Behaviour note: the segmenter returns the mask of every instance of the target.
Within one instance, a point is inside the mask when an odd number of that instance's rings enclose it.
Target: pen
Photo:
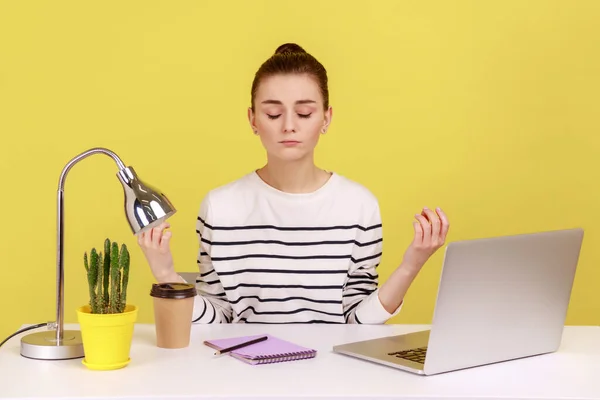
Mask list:
[[[226,348],[219,350],[214,354],[216,355],[220,355],[231,351],[251,345],[257,343],[264,341],[268,339],[268,336],[263,336],[258,338],[242,343]]]

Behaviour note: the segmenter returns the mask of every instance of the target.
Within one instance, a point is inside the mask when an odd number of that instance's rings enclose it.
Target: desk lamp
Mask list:
[[[64,220],[64,189],[66,177],[69,171],[76,163],[93,154],[104,154],[110,156],[116,163],[119,169],[117,176],[124,189],[125,207],[125,214],[134,235],[158,225],[174,214],[176,210],[164,194],[157,189],[141,181],[132,167],[126,167],[119,157],[113,152],[104,148],[92,148],[80,154],[67,163],[60,176],[58,188],[57,231],[57,266],[56,289],[56,329],[33,333],[23,337],[21,341],[21,355],[28,358],[44,360],[59,360],[85,357],[80,330],[64,330],[64,240],[63,236]]]

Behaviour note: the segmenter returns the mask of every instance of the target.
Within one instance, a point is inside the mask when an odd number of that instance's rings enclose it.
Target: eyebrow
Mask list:
[[[303,99],[305,100],[299,100],[294,103],[296,104],[316,104],[316,101],[308,99]],[[273,104],[280,105],[284,104],[281,101],[277,100],[266,100],[260,103],[263,104]]]

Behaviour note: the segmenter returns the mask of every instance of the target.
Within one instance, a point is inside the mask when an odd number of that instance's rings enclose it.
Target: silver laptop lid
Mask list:
[[[529,234],[453,242],[447,245],[424,370],[428,374],[448,371],[555,351],[559,347],[583,237],[583,229],[571,229]]]

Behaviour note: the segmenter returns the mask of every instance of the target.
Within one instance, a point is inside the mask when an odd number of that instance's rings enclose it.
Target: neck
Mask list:
[[[267,164],[256,172],[261,179],[271,186],[281,191],[289,193],[309,193],[318,189],[327,182],[330,174],[322,170],[315,166],[313,160],[309,158],[295,161],[268,160]]]

